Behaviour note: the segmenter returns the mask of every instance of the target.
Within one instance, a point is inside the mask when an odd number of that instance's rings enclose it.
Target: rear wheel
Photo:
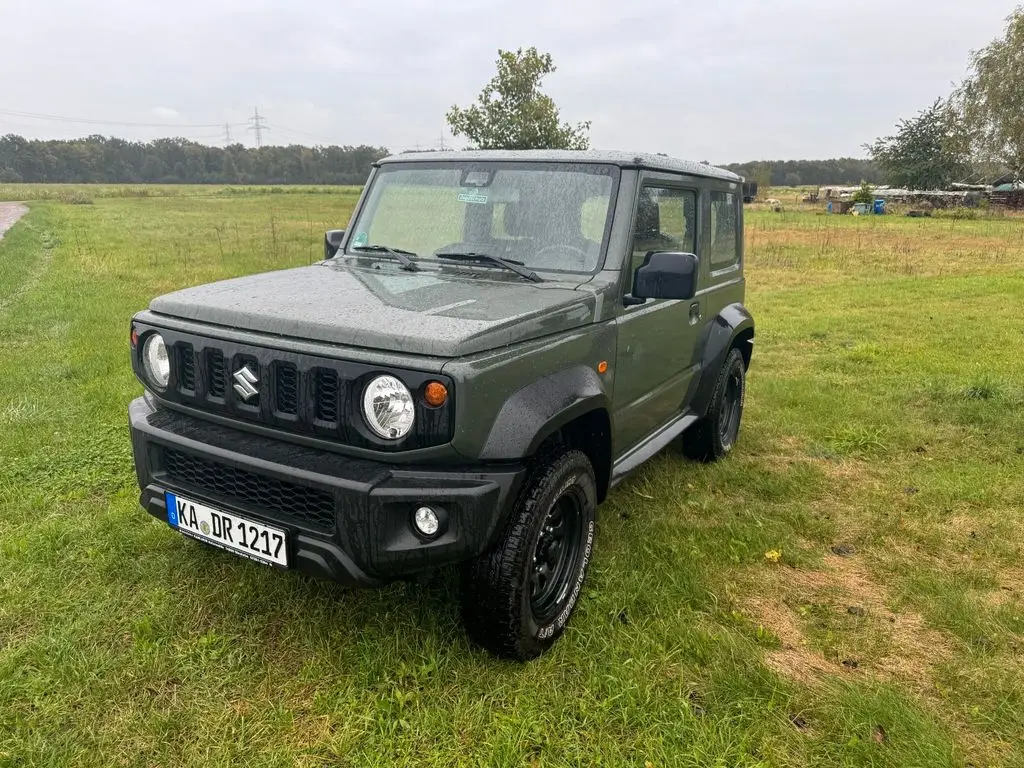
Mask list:
[[[512,511],[508,527],[496,547],[466,565],[463,575],[462,608],[467,631],[472,639],[498,656],[521,660],[536,658],[549,648],[562,633],[578,599],[591,555],[595,531],[597,496],[595,475],[588,457],[573,449],[543,461],[533,472]]]
[[[686,455],[695,460],[709,462],[723,458],[732,450],[738,438],[745,398],[745,362],[739,349],[731,348],[720,370],[707,415],[683,433],[683,448]]]

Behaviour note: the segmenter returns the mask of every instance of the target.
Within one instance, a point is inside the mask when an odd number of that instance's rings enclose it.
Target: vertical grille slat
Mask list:
[[[339,383],[337,373],[333,370],[317,367],[315,377],[315,394],[316,398],[315,417],[321,421],[333,423],[338,421],[339,407],[338,403],[339,397]]]
[[[177,346],[178,357],[180,365],[178,384],[181,389],[194,392],[196,388],[196,377],[195,358],[193,346],[187,343],[182,343]]]
[[[226,385],[226,369],[224,355],[220,350],[216,349],[207,350],[207,391],[210,396],[221,398],[225,397]]]
[[[291,362],[277,362],[275,366],[275,404],[277,412],[293,416],[298,414],[299,389],[299,380],[297,367]]]

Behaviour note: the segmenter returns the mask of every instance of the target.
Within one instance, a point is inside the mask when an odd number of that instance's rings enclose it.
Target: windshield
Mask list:
[[[445,163],[387,164],[377,172],[348,242],[349,253],[359,253],[361,247],[382,245],[416,254],[419,259],[442,259],[447,255],[490,255],[540,270],[590,273],[597,269],[607,232],[618,169],[614,166],[542,163]]]

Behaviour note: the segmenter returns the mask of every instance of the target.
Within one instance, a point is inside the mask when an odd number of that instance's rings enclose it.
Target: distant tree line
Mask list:
[[[877,164],[870,160],[854,158],[840,158],[824,160],[756,161],[727,164],[725,168],[739,174],[750,181],[757,181],[760,186],[798,186],[805,185],[822,186],[831,184],[842,185],[858,184],[865,180],[875,185],[883,181],[883,175]]]
[[[139,142],[97,135],[71,140],[32,140],[12,134],[0,137],[0,183],[36,182],[91,183],[183,183],[302,184],[363,184],[373,162],[388,154],[387,148],[367,146],[270,146],[249,149],[238,143],[222,148],[209,146],[181,138],[170,138]]]

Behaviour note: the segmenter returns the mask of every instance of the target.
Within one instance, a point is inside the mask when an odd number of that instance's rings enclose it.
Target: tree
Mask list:
[[[957,91],[956,96],[963,113],[963,123],[970,133],[973,147],[983,159],[998,161],[1020,176],[1024,169],[1024,6],[1020,6],[1008,17],[1004,37],[995,39],[987,46],[971,54],[971,73]]]
[[[759,162],[754,164],[749,174],[745,174],[748,180],[754,181],[757,185],[759,190],[762,194],[772,185],[773,179],[773,171],[771,162]]]
[[[790,187],[800,187],[802,182],[800,174],[793,172],[788,172],[785,177],[785,186]]]
[[[543,77],[556,71],[550,54],[538,52],[535,47],[513,52],[499,49],[496,74],[480,93],[476,104],[464,109],[456,105],[451,108],[446,117],[454,136],[463,135],[479,149],[586,149],[589,145],[589,121],[573,125],[560,122],[559,111],[551,98],[540,91]]]
[[[870,183],[865,180],[861,184],[859,190],[853,195],[852,200],[855,203],[861,203],[871,205],[875,199],[874,190]]]
[[[894,186],[923,190],[944,188],[954,182],[963,180],[969,173],[968,158],[959,139],[958,118],[956,110],[949,102],[938,99],[928,108],[920,112],[916,117],[899,121],[896,134],[878,139],[865,147],[872,158],[884,172],[887,183]]]

